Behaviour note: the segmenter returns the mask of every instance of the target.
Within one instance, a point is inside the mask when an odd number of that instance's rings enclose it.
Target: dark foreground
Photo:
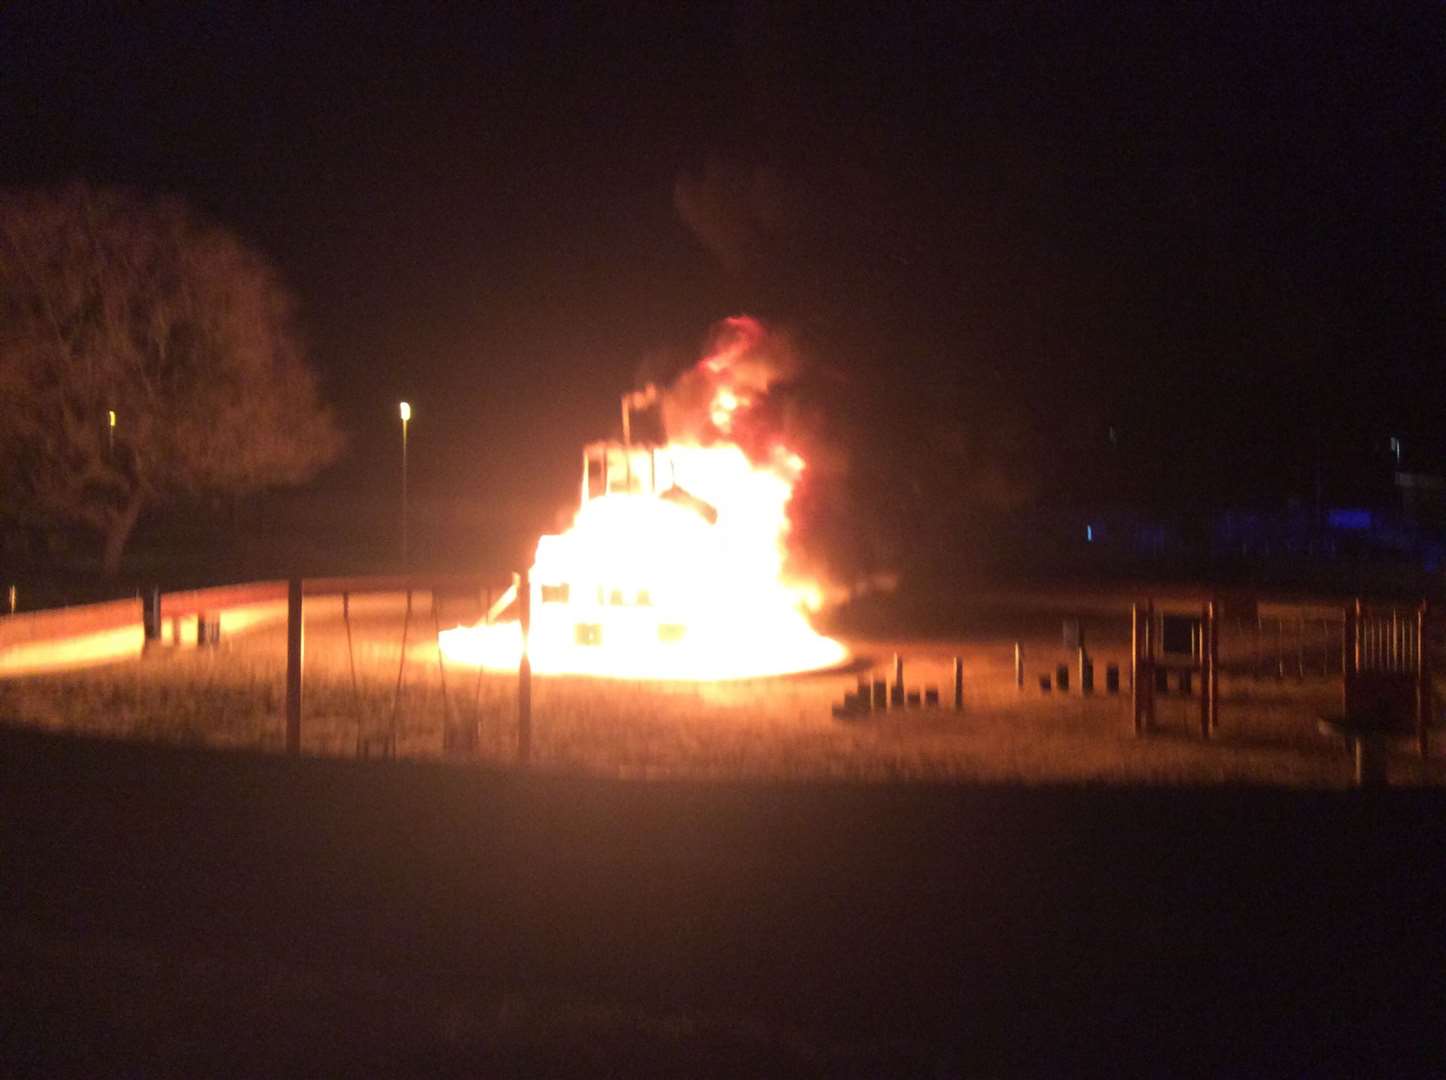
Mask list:
[[[596,1075],[925,1074],[1233,1073],[1377,1075],[1434,1072],[1446,1059],[1446,799],[1441,792],[1311,793],[1250,789],[1120,789],[646,784],[487,773],[435,765],[295,761],[82,741],[0,730],[0,1074]]]

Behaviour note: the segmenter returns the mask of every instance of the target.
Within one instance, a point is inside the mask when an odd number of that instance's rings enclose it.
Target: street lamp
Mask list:
[[[401,546],[402,566],[405,573],[408,568],[408,472],[407,459],[408,425],[411,418],[411,405],[404,400],[398,404],[402,427],[402,455],[401,459],[402,471],[401,504]]]

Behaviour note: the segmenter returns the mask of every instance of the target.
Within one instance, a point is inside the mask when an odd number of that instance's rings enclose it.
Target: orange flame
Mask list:
[[[764,331],[753,319],[728,320],[720,347],[680,381],[664,408],[664,417],[687,433],[659,448],[599,443],[585,452],[585,462],[600,466],[602,477],[585,474],[581,507],[567,532],[540,538],[530,575],[532,624],[527,650],[534,671],[634,678],[708,680],[766,676],[833,666],[847,658],[844,646],[812,630],[804,611],[817,606],[822,593],[814,582],[789,580],[785,572],[789,501],[807,465],[801,456],[775,440],[752,459],[733,438],[743,418],[766,392],[771,376],[767,358],[759,354]],[[504,670],[517,668],[523,649],[521,626],[515,620],[444,631],[438,641],[448,659]]]

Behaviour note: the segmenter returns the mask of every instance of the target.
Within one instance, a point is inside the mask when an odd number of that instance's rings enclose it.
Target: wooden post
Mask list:
[[[286,680],[286,752],[290,755],[299,755],[302,705],[302,675],[304,651],[302,580],[292,578],[288,583],[287,659]]]
[[[897,653],[894,656],[894,681],[890,689],[889,704],[891,708],[905,706],[904,665],[902,655]]]
[[[1209,727],[1213,735],[1219,729],[1219,657],[1220,653],[1219,638],[1219,629],[1216,605],[1213,600],[1210,604],[1210,618],[1209,637],[1211,661],[1208,676],[1208,685],[1210,696]]]
[[[1014,644],[1014,675],[1017,688],[1022,689],[1024,684],[1023,663],[1023,655],[1020,643],[1017,640]]]
[[[1354,783],[1357,788],[1379,788],[1385,786],[1387,780],[1385,747],[1380,736],[1374,733],[1359,733],[1351,740],[1354,757]]]
[[[955,711],[962,711],[963,705],[963,672],[962,657],[957,656],[953,657],[953,672],[954,706]]]
[[[1201,626],[1201,709],[1200,728],[1202,738],[1209,739],[1217,727],[1217,699],[1218,687],[1217,664],[1218,635],[1215,620],[1215,605],[1213,601],[1203,604]]]
[[[1359,669],[1359,638],[1360,602],[1357,598],[1353,604],[1347,605],[1344,611],[1342,659],[1342,705],[1344,716],[1349,720],[1352,714],[1353,684],[1354,676]]]
[[[1154,649],[1153,634],[1154,612],[1153,601],[1148,601],[1143,614],[1137,605],[1132,606],[1132,693],[1135,734],[1140,735],[1147,733],[1154,721]]]
[[[518,584],[517,601],[518,605],[522,647],[519,665],[518,712],[518,759],[520,764],[528,764],[530,757],[532,706],[532,675],[529,652],[531,590],[529,571],[525,570],[516,577]]]
[[[1131,678],[1133,726],[1136,737],[1143,734],[1141,703],[1142,686],[1146,673],[1141,670],[1140,655],[1141,641],[1140,612],[1137,604],[1132,604],[1131,613]]]
[[[1424,759],[1428,754],[1428,731],[1432,718],[1433,703],[1432,692],[1432,682],[1426,634],[1428,609],[1427,600],[1422,600],[1416,612],[1416,712],[1418,753]]]
[[[1153,728],[1156,719],[1155,702],[1155,688],[1158,683],[1156,676],[1156,662],[1157,646],[1155,630],[1157,624],[1153,599],[1147,602],[1144,632],[1144,640],[1145,662],[1150,676],[1145,698],[1145,722],[1147,728]]]

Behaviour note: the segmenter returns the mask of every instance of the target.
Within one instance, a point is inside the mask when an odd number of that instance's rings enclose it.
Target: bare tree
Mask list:
[[[81,523],[103,538],[102,567],[113,574],[141,512],[176,495],[207,492],[236,494],[303,482],[339,455],[343,443],[330,410],[321,402],[294,329],[293,303],[270,265],[236,236],[174,199],[149,200],[134,193],[76,185],[57,191],[0,191],[0,468],[9,507],[36,519]]]

